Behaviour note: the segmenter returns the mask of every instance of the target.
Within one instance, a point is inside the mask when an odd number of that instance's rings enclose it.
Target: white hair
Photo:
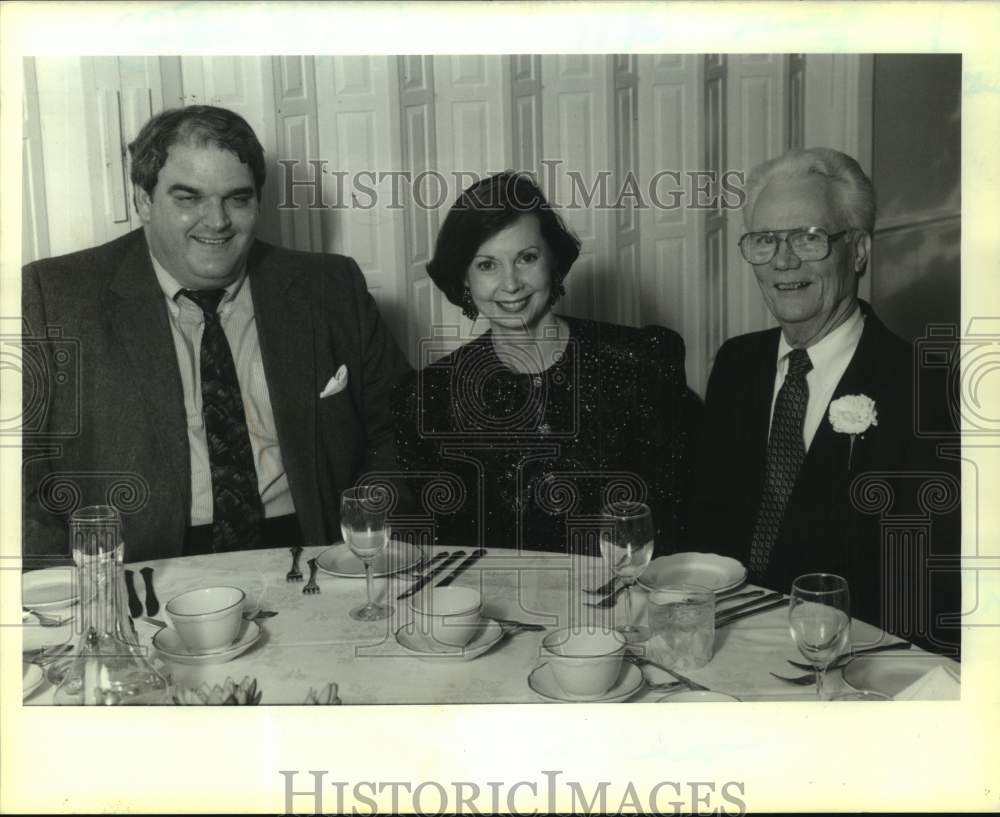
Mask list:
[[[875,196],[872,182],[853,158],[839,151],[825,147],[809,148],[797,148],[791,149],[779,157],[760,164],[751,171],[746,183],[746,199],[743,212],[745,225],[750,229],[756,200],[768,183],[777,178],[803,178],[813,174],[825,178],[830,204],[848,227],[871,234],[874,230],[875,214]]]

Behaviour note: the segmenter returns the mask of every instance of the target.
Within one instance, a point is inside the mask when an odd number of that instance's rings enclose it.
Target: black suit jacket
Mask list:
[[[941,616],[959,613],[957,559],[939,559],[960,554],[959,507],[960,489],[957,461],[937,456],[935,440],[915,434],[916,399],[924,418],[941,416],[946,404],[944,394],[924,394],[916,398],[912,346],[890,332],[864,302],[865,323],[860,342],[830,401],[849,394],[863,394],[875,400],[878,424],[856,439],[851,452],[851,435],[835,432],[825,413],[793,488],[763,584],[787,593],[795,576],[814,571],[842,574],[850,584],[853,615],[943,652],[958,642],[957,622],[947,623]],[[732,338],[719,349],[709,381],[697,469],[693,538],[702,549],[727,554],[747,563],[758,504],[761,496],[780,328]]]
[[[23,271],[23,313],[26,331],[24,381],[24,553],[67,556],[66,517],[79,504],[112,503],[122,510],[127,559],[134,561],[180,555],[191,506],[189,451],[181,381],[164,298],[153,270],[144,234],[140,229],[99,247],[30,264]],[[395,456],[388,398],[396,379],[410,369],[381,319],[356,262],[348,257],[290,251],[257,241],[248,259],[248,273],[268,390],[293,501],[307,544],[323,544],[339,536],[339,493],[365,471],[393,469]],[[347,388],[322,400],[318,395],[342,363],[348,368]]]

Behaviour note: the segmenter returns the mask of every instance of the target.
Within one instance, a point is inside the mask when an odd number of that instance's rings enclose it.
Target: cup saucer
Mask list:
[[[403,626],[396,631],[395,636],[397,641],[402,647],[422,660],[437,661],[467,661],[478,657],[494,646],[503,636],[503,630],[497,621],[484,618],[476,634],[464,648],[457,648],[436,643],[424,634],[418,631],[414,622]]]
[[[624,661],[617,681],[606,693],[592,696],[579,696],[565,692],[559,685],[549,664],[545,663],[536,668],[528,677],[528,685],[534,692],[548,699],[562,702],[585,703],[611,703],[624,701],[635,695],[644,685],[643,675],[638,666]]]
[[[239,636],[232,644],[219,650],[207,653],[192,653],[187,650],[176,631],[170,627],[161,628],[153,637],[152,642],[155,649],[167,659],[181,664],[202,665],[225,663],[235,658],[247,650],[257,642],[263,633],[260,627],[255,621],[244,621]]]

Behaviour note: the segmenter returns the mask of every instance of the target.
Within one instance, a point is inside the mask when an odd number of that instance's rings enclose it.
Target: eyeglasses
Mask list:
[[[802,261],[817,261],[825,259],[831,252],[831,242],[847,234],[848,230],[830,234],[820,227],[803,227],[789,230],[753,232],[744,234],[739,240],[739,247],[744,258],[750,263],[756,265],[768,263],[776,255],[782,240],[786,241],[790,250]]]

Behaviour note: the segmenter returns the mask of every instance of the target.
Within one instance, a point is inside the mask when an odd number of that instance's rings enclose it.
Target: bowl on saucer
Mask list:
[[[187,652],[193,654],[214,652],[233,644],[241,630],[243,607],[246,595],[242,588],[219,586],[200,588],[183,592],[166,603],[166,612]]]
[[[570,696],[600,696],[607,692],[616,682],[619,677],[626,646],[625,638],[618,632],[610,629],[577,627],[558,630],[545,636],[541,644],[541,653],[562,690]]]
[[[482,597],[480,591],[470,588],[450,585],[443,587],[430,587],[409,598],[409,605],[414,615],[414,626],[429,641],[447,648],[465,647],[481,631],[482,612]]]

